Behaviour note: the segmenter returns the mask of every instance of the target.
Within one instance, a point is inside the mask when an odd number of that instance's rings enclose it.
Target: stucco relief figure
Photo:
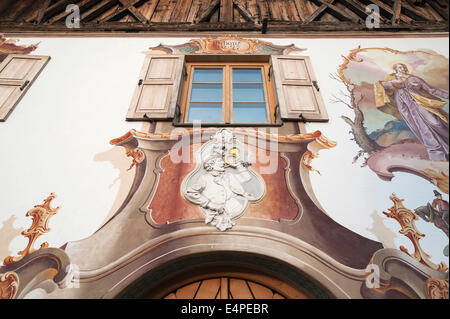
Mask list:
[[[208,143],[202,150],[201,154],[204,159],[200,167],[188,176],[184,186],[183,194],[185,199],[199,206],[200,210],[205,216],[205,223],[216,226],[219,230],[224,231],[234,226],[235,222],[233,220],[240,216],[245,210],[249,201],[257,201],[263,196],[265,187],[262,179],[258,178],[257,174],[250,169],[250,163],[240,159],[242,151],[240,151],[234,138],[230,132],[226,130],[222,130],[212,138],[212,141]]]
[[[199,178],[195,184],[187,189],[186,194],[186,198],[192,202],[202,207],[206,213],[205,223],[210,223],[223,231],[231,227],[236,224],[232,220],[233,217],[240,213],[244,205],[235,198],[240,197],[250,200],[254,199],[253,195],[245,191],[241,183],[249,181],[251,177],[246,168],[240,163],[236,166],[237,174],[229,173],[225,172],[225,163],[223,159],[219,157],[214,157],[204,161],[204,169],[208,172]]]
[[[443,110],[447,102],[439,99],[440,98],[448,99],[449,94],[441,89],[433,87],[426,82],[420,77],[410,74],[406,65],[402,63],[398,63],[393,66],[395,72],[387,76],[385,80],[377,82],[375,86],[375,92],[376,106],[382,110],[396,116],[396,110],[390,110],[386,106],[392,105],[397,108],[398,112],[419,141],[426,147],[430,160],[441,161],[447,161],[449,158],[449,122],[448,113]]]

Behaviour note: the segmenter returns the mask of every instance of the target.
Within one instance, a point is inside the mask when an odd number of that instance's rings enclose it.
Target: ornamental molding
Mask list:
[[[449,278],[443,279],[430,278],[426,281],[425,285],[425,289],[428,299],[449,299]]]
[[[443,261],[438,265],[434,264],[429,258],[432,257],[423,250],[419,242],[419,240],[426,236],[418,231],[414,222],[420,219],[410,210],[404,207],[403,203],[404,199],[400,199],[393,193],[389,198],[393,201],[394,205],[388,210],[391,212],[383,212],[387,217],[395,219],[400,224],[401,228],[399,232],[408,238],[412,243],[414,247],[414,252],[411,254],[405,246],[400,246],[400,250],[419,261],[422,264],[432,269],[441,272],[449,271],[447,266]]]
[[[421,247],[419,242],[425,235],[419,232],[416,227],[414,222],[420,219],[410,210],[404,207],[403,202],[405,200],[398,198],[394,192],[389,198],[393,201],[394,205],[389,209],[389,212],[383,212],[387,217],[395,219],[401,225],[400,233],[407,237],[412,243],[414,247],[414,252],[410,253],[404,246],[400,246],[400,249],[386,248],[376,251],[366,269],[366,282],[361,286],[361,290],[363,297],[371,299],[388,298],[390,292],[394,291],[412,299],[418,298],[423,299],[448,299],[448,291],[449,287],[448,280],[448,267],[443,261],[437,265],[430,261],[430,257]],[[368,279],[372,280],[376,279],[377,284],[367,284]]]
[[[34,51],[36,50],[39,45],[39,43],[26,46],[16,44],[20,41],[17,39],[8,39],[2,34],[0,34],[0,61],[1,61],[9,54],[29,54]]]
[[[17,293],[19,286],[19,279],[18,275],[14,272],[10,271],[5,273],[0,273],[0,299],[14,299],[17,294]]]
[[[213,37],[209,36],[204,38],[193,39],[186,43],[174,46],[161,44],[155,47],[149,48],[151,51],[162,51],[168,54],[202,54],[255,55],[286,55],[292,52],[300,52],[308,50],[304,48],[297,48],[294,44],[283,46],[273,44],[273,43],[256,39],[248,39],[239,37],[232,35],[225,35],[227,36]]]
[[[415,258],[398,249],[390,248],[386,248],[376,251],[366,269],[366,280],[361,286],[361,292],[364,298],[370,299],[391,298],[398,298],[391,296],[393,292],[399,293],[411,299],[416,299],[439,298],[439,296],[445,295],[445,281],[448,288],[448,272],[443,272],[432,269]],[[366,283],[371,280],[371,284]],[[372,281],[376,278],[376,282]]]
[[[111,140],[110,145],[122,145],[136,138],[145,140],[164,141],[170,140],[175,141],[187,136],[191,137],[200,134],[205,141],[217,132],[217,128],[202,128],[200,129],[192,129],[174,130],[173,132],[165,134],[157,134],[137,131],[133,129],[129,131],[122,136]],[[311,133],[295,134],[283,135],[267,133],[265,130],[259,130],[243,128],[230,128],[229,131],[236,135],[245,135],[264,139],[270,141],[275,141],[289,143],[293,143],[311,140],[315,140],[326,148],[333,148],[337,145],[336,142],[330,140],[326,137],[318,130]]]
[[[51,230],[48,226],[49,221],[51,217],[55,215],[60,207],[52,208],[51,205],[52,200],[57,196],[52,192],[44,201],[44,203],[40,205],[35,205],[33,209],[29,210],[26,214],[27,218],[31,216],[33,220],[31,226],[26,230],[21,233],[23,236],[28,238],[28,244],[25,249],[19,252],[17,257],[9,256],[5,258],[3,262],[5,266],[10,265],[19,261],[28,255],[36,251],[33,247],[38,237],[44,234],[49,232]],[[48,248],[49,246],[48,241],[41,244],[39,249]]]
[[[175,130],[170,133],[164,134],[157,134],[137,131],[133,129],[124,134],[123,136],[110,140],[110,145],[120,146],[124,147],[128,156],[133,157],[133,161],[129,169],[143,162],[145,158],[145,154],[137,146],[136,139],[153,143],[157,143],[171,141],[172,146],[179,141],[186,139],[185,145],[191,143],[200,136],[200,141],[206,142],[217,133],[217,128],[201,128],[199,129],[189,129]],[[319,151],[325,149],[330,149],[336,147],[337,143],[327,138],[318,130],[311,133],[282,135],[269,133],[264,130],[259,130],[244,128],[231,128],[227,130],[236,136],[250,138],[262,139],[269,142],[273,142],[291,144],[308,141],[307,150],[302,156],[301,163],[303,168],[309,171],[320,173],[312,167],[311,163],[313,159],[319,157]],[[280,152],[284,150],[279,149]]]

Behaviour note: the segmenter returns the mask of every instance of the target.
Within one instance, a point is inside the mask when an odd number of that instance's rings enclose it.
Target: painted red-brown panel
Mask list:
[[[249,217],[266,219],[278,221],[281,218],[288,220],[295,219],[298,213],[298,207],[295,201],[288,191],[285,175],[285,169],[287,165],[287,161],[277,153],[273,152],[271,155],[268,151],[265,156],[276,157],[278,165],[275,173],[271,174],[259,174],[264,179],[266,186],[266,194],[261,201],[250,205],[242,217]],[[256,156],[256,162],[252,166],[253,170],[259,173],[263,171],[263,167],[267,167],[269,164],[259,159],[260,152],[255,148],[248,146],[249,150],[253,152]]]
[[[152,211],[152,217],[155,222],[159,224],[171,223],[182,220],[199,219],[205,218],[197,206],[184,199],[181,194],[181,184],[184,178],[197,167],[197,163],[174,163],[168,155],[161,162],[161,166],[164,171],[160,175],[160,179],[156,193],[149,207]],[[243,217],[248,217],[265,219],[278,221],[280,218],[291,220],[297,216],[298,212],[298,207],[289,192],[286,184],[285,175],[285,169],[288,163],[277,153],[272,153],[273,158],[277,158],[277,164],[275,172],[271,174],[259,174],[264,179],[266,186],[266,193],[262,200],[258,203],[250,204]],[[269,165],[259,158],[260,154],[256,148],[248,146],[248,148],[255,156],[256,160],[252,165],[253,170],[259,173],[263,171]],[[190,149],[198,150],[198,146],[191,146]]]
[[[192,160],[187,163],[175,163],[171,160],[170,156],[166,156],[161,162],[161,166],[164,171],[160,174],[160,178],[157,190],[153,199],[149,207],[152,211],[152,218],[156,223],[161,224],[168,222],[172,223],[180,220],[197,219],[204,219],[203,215],[199,210],[197,206],[185,200],[181,194],[181,184],[184,178],[192,171],[196,168],[196,164]],[[198,149],[198,146],[190,146],[190,154],[193,154],[192,151]]]

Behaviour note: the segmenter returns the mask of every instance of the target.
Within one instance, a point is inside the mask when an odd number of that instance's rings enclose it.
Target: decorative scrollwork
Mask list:
[[[126,155],[133,158],[133,160],[129,168],[128,167],[128,171],[130,170],[136,165],[143,162],[143,161],[145,157],[144,153],[139,149],[134,149],[126,148]]]
[[[432,169],[424,169],[422,172],[430,179],[432,183],[438,187],[441,191],[447,194],[449,194],[449,176],[444,173],[446,172],[439,171]]]
[[[444,262],[441,262],[438,266],[429,260],[430,256],[425,252],[424,252],[419,243],[419,240],[425,236],[424,234],[420,233],[417,229],[415,225],[415,221],[419,219],[412,211],[408,209],[403,206],[403,199],[399,199],[395,194],[391,194],[390,198],[394,203],[393,207],[389,208],[390,213],[382,212],[387,216],[396,220],[400,224],[401,228],[399,232],[409,238],[414,246],[415,252],[412,254],[409,253],[407,248],[400,246],[400,250],[404,252],[412,257],[416,259],[421,263],[432,269],[437,271],[444,272],[448,270],[448,268]]]
[[[19,279],[18,275],[14,272],[11,272],[13,271],[2,274],[0,274],[0,299],[14,299],[17,293],[19,285]]]
[[[51,193],[44,201],[43,205],[37,205],[26,213],[26,216],[31,216],[33,220],[32,224],[29,229],[26,230],[21,233],[23,236],[28,237],[29,242],[26,248],[18,253],[18,257],[9,256],[4,259],[4,265],[9,265],[18,261],[22,259],[26,256],[36,251],[33,246],[38,237],[50,231],[50,228],[48,228],[48,223],[50,218],[57,213],[57,211],[60,207],[55,208],[51,208],[51,201],[55,198],[55,194]],[[46,242],[41,244],[40,249],[48,247],[50,245]]]
[[[425,290],[428,298],[431,299],[449,299],[449,278],[443,279],[429,278],[426,282],[425,286]]]

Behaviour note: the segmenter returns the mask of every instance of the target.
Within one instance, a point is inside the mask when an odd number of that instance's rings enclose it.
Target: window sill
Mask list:
[[[228,123],[230,124],[224,123],[201,123],[202,128],[203,127],[279,127],[283,126],[283,123]],[[194,127],[194,123],[175,123],[174,121],[173,126],[178,127]]]

